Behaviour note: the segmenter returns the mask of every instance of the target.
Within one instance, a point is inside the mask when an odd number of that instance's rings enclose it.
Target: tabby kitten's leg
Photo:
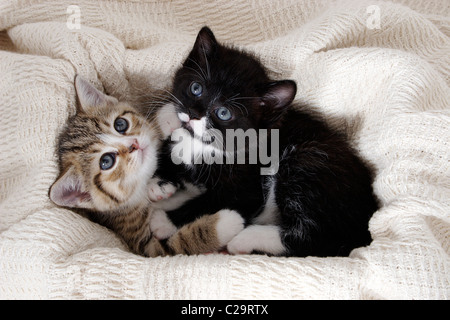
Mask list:
[[[153,236],[145,248],[144,254],[151,257],[159,256],[183,254],[193,255],[218,251],[225,247],[230,240],[243,230],[244,226],[244,219],[235,211],[224,209],[212,215],[206,215],[201,217],[190,223],[185,225],[178,230],[170,237],[166,240],[159,241]]]

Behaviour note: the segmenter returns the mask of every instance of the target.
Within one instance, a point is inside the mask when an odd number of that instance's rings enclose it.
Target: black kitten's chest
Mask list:
[[[258,173],[257,165],[250,166],[237,164],[232,165],[222,164],[215,164],[211,165],[203,165],[185,166],[189,174],[189,178],[194,184],[206,186],[208,196],[208,205],[217,210],[225,208],[236,210],[249,222],[261,211],[264,203],[264,194],[262,178]]]
[[[212,164],[184,165],[186,170],[189,174],[191,180],[205,185],[208,189],[221,188],[236,188],[238,189],[248,184],[255,184],[255,181],[259,180],[259,177],[257,169],[257,165],[245,164],[223,164],[225,163],[217,164]]]

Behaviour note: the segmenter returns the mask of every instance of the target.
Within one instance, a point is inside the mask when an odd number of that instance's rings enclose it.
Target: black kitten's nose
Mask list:
[[[188,115],[191,121],[192,120],[200,120],[204,114],[204,110],[203,106],[195,105],[188,109]]]
[[[189,119],[192,120],[199,120],[202,118],[196,113],[194,113],[191,109],[189,112]]]

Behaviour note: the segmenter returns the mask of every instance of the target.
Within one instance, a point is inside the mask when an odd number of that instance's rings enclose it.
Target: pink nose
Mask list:
[[[134,139],[132,144],[129,148],[129,153],[133,153],[132,152],[139,149],[139,144],[137,139]]]

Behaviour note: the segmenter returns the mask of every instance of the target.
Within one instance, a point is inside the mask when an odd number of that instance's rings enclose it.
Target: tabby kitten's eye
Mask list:
[[[221,108],[216,109],[215,113],[218,118],[219,119],[223,121],[228,121],[232,118],[232,114],[230,110],[228,108],[224,107],[219,107]]]
[[[113,153],[106,153],[102,155],[100,159],[100,169],[103,170],[107,170],[113,167],[116,159],[116,155]]]
[[[126,132],[129,126],[129,124],[127,120],[123,118],[117,118],[114,122],[114,127],[117,132],[123,134]]]
[[[201,84],[197,82],[192,82],[190,86],[190,90],[191,92],[194,96],[199,97],[201,96],[203,92],[203,88]]]

